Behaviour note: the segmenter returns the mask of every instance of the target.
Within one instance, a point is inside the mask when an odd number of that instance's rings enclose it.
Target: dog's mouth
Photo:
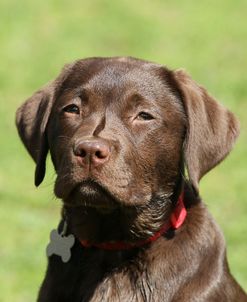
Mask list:
[[[105,186],[98,182],[92,179],[88,179],[83,181],[76,185],[67,198],[63,201],[65,206],[70,207],[80,207],[93,208],[104,214],[105,213],[107,214],[121,207],[121,204],[119,200],[111,194],[111,193]]]
[[[114,241],[119,241],[134,242],[137,240],[143,240],[153,235],[153,233],[159,229],[169,213],[170,209],[170,205],[169,200],[163,198],[153,197],[148,204],[137,205],[130,202],[128,204],[114,194],[103,184],[97,180],[88,178],[76,184],[72,189],[67,197],[63,199],[64,207],[64,213],[71,231],[76,237],[94,243]]]

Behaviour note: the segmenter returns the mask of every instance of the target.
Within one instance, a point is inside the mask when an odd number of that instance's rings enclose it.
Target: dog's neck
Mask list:
[[[186,209],[184,205],[184,193],[182,192],[179,197],[177,202],[170,216],[170,219],[164,223],[160,229],[153,234],[153,235],[146,239],[134,242],[116,241],[108,241],[97,243],[89,243],[91,241],[78,238],[81,244],[84,248],[88,248],[93,247],[104,250],[128,250],[134,248],[140,247],[151,243],[155,241],[159,238],[164,234],[170,232],[168,231],[173,231],[181,227],[186,217],[187,213]]]

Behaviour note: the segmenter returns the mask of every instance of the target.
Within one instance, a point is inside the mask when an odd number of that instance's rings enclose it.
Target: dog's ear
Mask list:
[[[38,91],[33,94],[30,98],[26,100],[24,104],[19,107],[16,114],[16,123],[18,130],[20,136],[22,141],[30,154],[34,160],[36,164],[35,177],[35,185],[38,186],[43,180],[45,175],[46,165],[46,159],[49,149],[48,141],[46,133],[46,128],[55,98],[56,92],[68,76],[70,73],[75,63],[65,66],[60,74],[57,79],[47,85]]]
[[[195,83],[185,71],[181,70],[174,71],[174,77],[184,105],[188,123],[184,148],[184,152],[185,162],[190,180],[195,190],[198,192],[198,184],[203,175],[205,174],[223,160],[231,150],[236,139],[239,133],[239,123],[233,114],[220,104],[202,87]]]
[[[20,136],[22,141],[30,154],[36,163],[35,178],[35,185],[38,186],[42,181],[45,175],[46,163],[46,157],[49,149],[46,134],[45,136],[46,127],[50,114],[52,106],[55,87],[55,83],[51,83],[46,86],[40,90],[36,92],[28,99],[26,101],[17,111],[16,116],[16,123],[18,130]]]

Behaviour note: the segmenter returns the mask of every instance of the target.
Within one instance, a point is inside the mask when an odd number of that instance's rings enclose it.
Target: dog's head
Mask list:
[[[123,224],[132,224],[131,232],[141,237],[153,232],[170,212],[172,205],[172,198],[179,188],[185,167],[187,168],[189,180],[197,193],[198,183],[202,176],[224,159],[231,149],[239,131],[239,125],[232,113],[216,102],[205,89],[199,86],[183,71],[171,71],[162,66],[148,62],[131,58],[93,58],[78,61],[64,68],[58,78],[37,92],[20,107],[17,113],[17,125],[21,139],[36,163],[35,184],[39,185],[44,178],[46,157],[49,149],[57,175],[55,190],[56,196],[62,199],[76,224],[80,224],[83,215],[85,223],[95,230],[95,223],[100,229],[100,224],[95,222],[114,214],[119,225],[123,215],[117,214],[123,211],[125,218]],[[115,224],[110,222],[109,227],[114,228]],[[103,219],[105,224],[110,220]]]

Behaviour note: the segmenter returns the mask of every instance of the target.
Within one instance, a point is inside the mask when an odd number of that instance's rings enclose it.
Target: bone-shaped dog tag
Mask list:
[[[69,261],[71,257],[71,249],[74,244],[75,240],[74,236],[71,234],[67,236],[65,236],[66,221],[65,223],[64,221],[65,225],[64,229],[60,235],[58,232],[59,231],[55,229],[51,231],[50,236],[50,242],[47,247],[46,250],[47,257],[49,257],[54,254],[60,256],[63,262],[65,263]]]

